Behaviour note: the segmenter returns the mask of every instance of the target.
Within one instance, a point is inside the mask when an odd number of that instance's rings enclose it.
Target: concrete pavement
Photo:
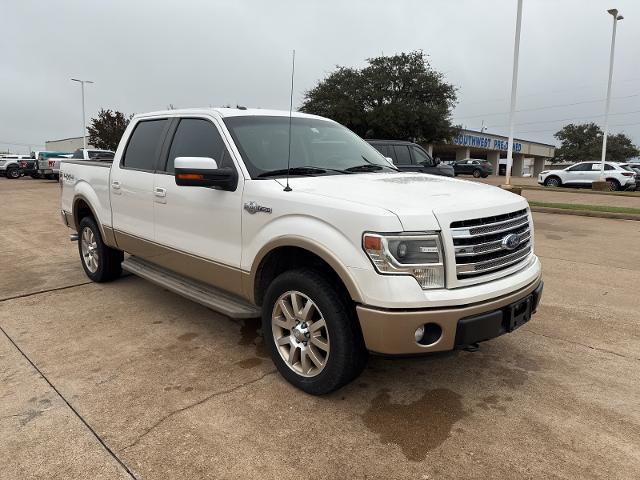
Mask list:
[[[640,465],[640,338],[637,334],[637,287],[640,283],[639,222],[535,214],[537,251],[543,262],[546,288],[538,314],[521,330],[483,344],[479,352],[458,352],[422,358],[392,359],[372,357],[363,375],[346,388],[325,397],[312,397],[295,390],[280,378],[263,348],[256,321],[236,322],[130,275],[109,284],[88,284],[79,263],[76,245],[69,242],[58,217],[58,186],[46,181],[0,179],[0,197],[5,208],[0,235],[4,255],[0,265],[0,326],[6,334],[0,333],[0,471],[12,478],[420,478],[636,478]]]

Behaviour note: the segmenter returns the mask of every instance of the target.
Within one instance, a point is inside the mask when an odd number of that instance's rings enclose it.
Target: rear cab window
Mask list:
[[[159,119],[141,120],[135,127],[128,142],[125,152],[121,161],[121,168],[148,171],[155,171],[157,160],[168,122],[167,118]]]

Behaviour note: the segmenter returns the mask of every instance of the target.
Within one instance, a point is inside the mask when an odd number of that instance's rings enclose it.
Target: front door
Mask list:
[[[426,173],[437,175],[441,175],[441,173],[434,161],[423,149],[417,146],[411,146],[411,152],[413,159],[413,163],[416,168],[416,171],[420,171]]]
[[[190,117],[178,119],[171,141],[166,148],[166,164],[155,174],[154,195],[155,240],[165,253],[155,261],[178,272],[234,292],[239,288],[241,249],[241,219],[243,180],[239,172],[240,181],[235,191],[225,191],[207,187],[176,186],[174,174],[174,162],[176,157],[206,157],[214,159],[219,167],[228,166],[237,168],[212,117]]]

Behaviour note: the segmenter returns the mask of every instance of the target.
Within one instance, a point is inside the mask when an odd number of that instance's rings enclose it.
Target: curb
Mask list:
[[[541,207],[531,206],[530,209],[533,212],[570,215],[603,218],[629,220],[640,221],[640,215],[623,213],[604,212],[585,210],[575,210],[559,208]]]

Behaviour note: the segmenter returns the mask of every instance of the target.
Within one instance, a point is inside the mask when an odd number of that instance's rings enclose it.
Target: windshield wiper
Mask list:
[[[349,174],[354,173],[348,170],[350,169],[342,170],[338,169],[321,167],[309,166],[301,166],[297,167],[292,167],[288,170],[289,169],[281,169],[264,172],[258,175],[256,178],[264,178],[274,176],[286,175],[288,171],[292,175],[305,175],[322,174],[330,171],[345,174]]]
[[[363,155],[360,157],[367,162],[366,164],[358,165],[344,169],[347,171],[352,172],[368,172],[379,171],[384,168],[388,168],[394,171],[399,171],[398,169],[389,165],[382,165],[374,163],[369,160]]]
[[[309,175],[326,173],[326,169],[310,166],[306,166],[304,167],[292,167],[289,169],[280,169],[267,171],[260,174],[255,178],[263,178],[267,177],[276,176],[287,175],[287,173],[294,175]]]
[[[354,166],[346,168],[345,170],[349,172],[369,172],[378,171],[383,169],[383,166],[374,164],[364,164],[360,165]]]

